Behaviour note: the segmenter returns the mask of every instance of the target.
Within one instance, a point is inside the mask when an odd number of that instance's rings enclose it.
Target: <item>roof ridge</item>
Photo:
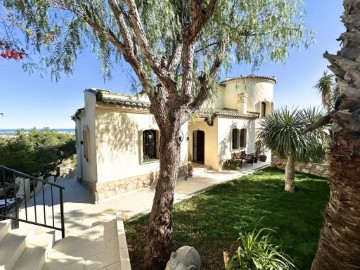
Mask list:
[[[223,84],[229,81],[240,79],[248,79],[246,78],[253,79],[266,79],[274,81],[276,84],[276,77],[274,76],[264,76],[252,74],[247,75],[243,76],[242,75],[238,77],[233,77],[227,78],[222,81],[219,82],[219,84]]]

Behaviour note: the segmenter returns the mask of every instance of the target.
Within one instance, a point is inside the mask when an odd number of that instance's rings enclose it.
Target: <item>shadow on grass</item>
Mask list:
[[[322,213],[328,198],[329,191],[326,179],[302,174],[296,175],[296,192],[292,194],[284,192],[284,171],[268,168],[245,177],[219,185],[203,193],[174,205],[174,225],[173,236],[174,250],[183,245],[192,245],[199,251],[202,261],[202,269],[224,269],[222,253],[223,248],[233,248],[240,231],[251,231],[255,228],[267,227],[275,230],[280,237],[274,241],[280,244],[287,254],[292,257],[298,269],[309,269],[317,246],[319,235],[323,220]],[[148,215],[125,225],[131,260],[134,269],[141,264],[141,260],[145,253],[147,223]]]

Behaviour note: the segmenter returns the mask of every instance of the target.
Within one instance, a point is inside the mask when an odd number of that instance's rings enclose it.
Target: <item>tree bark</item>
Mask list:
[[[324,215],[324,226],[321,232],[318,248],[311,269],[314,270],[337,269],[351,270],[360,269],[360,153],[360,119],[359,115],[360,103],[360,41],[357,37],[359,36],[360,18],[360,0],[344,0],[345,11],[342,19],[346,28],[346,32],[340,38],[344,47],[335,55],[325,53],[324,57],[328,59],[331,64],[330,68],[336,76],[340,91],[340,97],[336,105],[335,112],[332,113],[334,141],[331,150],[329,185],[330,185],[330,197]]]
[[[321,236],[316,255],[312,265],[312,270],[337,269],[342,269],[347,270],[354,269],[360,269],[360,183],[359,179],[360,167],[360,140],[359,136],[344,135],[336,135],[335,138],[337,142],[332,150],[330,186],[330,195],[329,202],[325,211],[325,223],[321,232]]]
[[[295,186],[294,182],[295,176],[295,164],[294,157],[290,155],[289,155],[286,163],[285,170],[285,191],[290,192],[295,192]]]
[[[160,129],[161,133],[160,144],[160,170],[153,203],[152,210],[150,215],[148,233],[148,244],[146,258],[146,269],[150,269],[163,270],[170,257],[172,248],[171,249],[173,219],[172,212],[174,197],[174,191],[179,169],[180,157],[180,143],[177,137],[177,133],[170,122],[167,130]]]

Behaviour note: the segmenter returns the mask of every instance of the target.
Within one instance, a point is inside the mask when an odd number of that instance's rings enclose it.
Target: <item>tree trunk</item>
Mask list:
[[[160,169],[158,182],[156,186],[156,189],[149,221],[148,236],[148,244],[146,258],[146,269],[156,269],[163,270],[171,255],[172,229],[172,212],[174,197],[174,191],[179,169],[180,155],[180,142],[178,141],[176,132],[172,130],[169,126],[167,130],[161,130],[160,147]]]
[[[332,151],[332,158],[330,167],[332,171],[330,181],[330,199],[325,211],[325,224],[321,232],[321,236],[316,255],[312,265],[312,270],[337,269],[342,269],[346,270],[353,269],[360,269],[360,183],[359,179],[360,167],[360,140],[359,136],[335,136],[337,142]]]
[[[360,0],[344,0],[345,13],[342,18],[347,31],[340,36],[343,47],[336,55],[324,54],[331,64],[330,68],[336,76],[340,91],[340,97],[332,114],[334,141],[331,150],[331,160],[329,181],[330,189],[330,198],[324,214],[324,226],[321,232],[318,248],[312,266],[311,270],[338,269],[347,270],[360,269],[360,150],[360,45],[360,4]]]
[[[294,180],[295,178],[295,166],[294,157],[290,155],[289,155],[286,163],[285,170],[285,191],[290,192],[294,192],[295,190]]]

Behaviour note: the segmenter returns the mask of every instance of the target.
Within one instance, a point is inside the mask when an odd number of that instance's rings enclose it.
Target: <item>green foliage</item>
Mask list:
[[[237,170],[235,169],[240,168],[242,167],[242,163],[241,160],[237,159],[228,159],[230,160],[226,160],[224,166],[225,164],[225,167],[230,169],[233,170]]]
[[[327,71],[324,71],[323,75],[317,82],[314,86],[314,87],[322,97],[322,102],[323,106],[329,110],[335,107],[335,103],[339,96],[339,88],[334,79],[334,75],[332,74],[328,74]]]
[[[285,160],[290,155],[294,157],[296,161],[309,162],[322,162],[325,157],[326,143],[328,135],[325,133],[323,128],[304,134],[302,132],[307,126],[317,121],[322,116],[318,109],[314,108],[309,108],[300,110],[296,109],[290,109],[286,107],[277,110],[271,115],[266,117],[261,123],[261,130],[258,136],[261,141],[268,148],[274,152],[274,154]]]
[[[39,131],[34,128],[27,132],[23,129],[17,130],[15,138],[0,138],[0,164],[20,171],[25,173],[32,174],[47,175],[54,172],[54,171],[64,160],[73,156],[76,152],[74,135],[62,133],[46,128]]]
[[[194,75],[195,85],[198,85],[197,76],[208,73],[216,59],[220,59],[226,69],[230,68],[232,63],[250,63],[257,67],[268,61],[284,61],[290,49],[303,45],[307,48],[312,41],[312,33],[306,29],[303,23],[304,10],[302,0],[248,0],[244,1],[232,0],[217,0],[212,16],[205,25],[197,38],[194,57]],[[130,35],[134,35],[133,27],[129,19],[128,7],[125,1],[117,1],[116,8],[112,8],[109,1],[96,0],[92,1],[48,0],[3,0],[4,4],[14,20],[26,26],[26,37],[29,44],[35,45],[45,66],[51,68],[52,73],[57,80],[61,73],[72,73],[75,61],[80,52],[89,47],[102,62],[103,73],[107,77],[111,76],[112,64],[125,60],[116,40],[126,45],[123,29],[119,24],[119,14],[124,15],[124,19]],[[135,1],[144,31],[152,53],[159,58],[163,57],[169,61],[176,45],[183,40],[182,35],[193,19],[190,6],[190,1],[166,0],[142,1]],[[142,72],[146,73],[148,83],[156,86],[157,76],[152,70],[144,57],[140,57],[143,65]],[[183,69],[181,65],[177,70],[177,76],[182,75]],[[95,24],[89,24],[84,18],[89,17]],[[202,1],[204,7],[211,1]],[[178,90],[182,86],[178,79]],[[142,53],[138,46],[137,52]],[[138,42],[136,38],[132,42]]]
[[[250,232],[240,232],[238,240],[237,239],[238,248],[231,257],[228,263],[227,270],[251,270],[255,269],[272,270],[272,269],[281,270],[296,269],[290,258],[281,250],[280,246],[271,243],[271,234],[273,230],[266,228],[258,230],[254,230]]]

